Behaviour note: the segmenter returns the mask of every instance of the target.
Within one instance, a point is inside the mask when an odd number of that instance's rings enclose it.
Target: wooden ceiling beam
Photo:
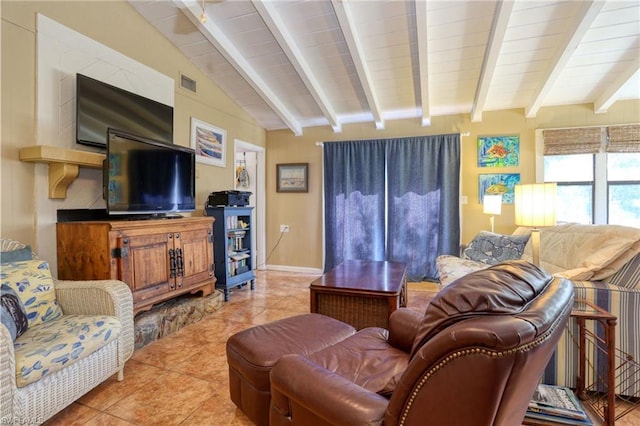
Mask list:
[[[471,122],[478,122],[482,120],[482,115],[487,99],[492,80],[508,26],[509,21],[514,5],[514,1],[509,0],[505,1],[500,1],[497,3],[491,30],[483,63],[471,110]]]
[[[298,136],[302,135],[302,127],[300,123],[281,101],[259,74],[249,63],[235,46],[221,30],[209,19],[206,23],[201,22],[200,17],[202,13],[202,8],[201,3],[193,0],[173,0],[175,4],[225,58],[269,106],[284,122],[293,133]]]
[[[349,6],[341,0],[331,0],[339,25],[344,37],[361,85],[363,89],[377,129],[384,129],[385,125],[374,84],[368,67],[366,61],[363,48],[356,32],[355,27]]]
[[[606,113],[608,109],[614,102],[618,100],[620,91],[630,80],[639,78],[635,75],[640,73],[640,57],[636,56],[633,59],[619,76],[608,85],[596,98],[594,102],[594,113]]]
[[[305,59],[305,55],[301,52],[294,38],[288,30],[286,25],[282,20],[273,3],[260,0],[252,0],[253,5],[265,23],[310,93],[319,108],[327,119],[334,132],[341,132],[341,125],[331,104],[309,65]]]
[[[415,4],[416,11],[415,15],[417,34],[418,58],[418,67],[420,90],[420,101],[422,112],[421,122],[423,126],[431,126],[431,121],[429,87],[429,68],[428,45],[427,5],[427,1],[416,1]]]
[[[574,53],[579,44],[606,3],[605,1],[586,1],[579,4],[583,7],[579,12],[581,17],[576,20],[575,27],[567,30],[567,36],[563,46],[559,48],[545,77],[542,84],[537,91],[532,102],[525,109],[525,117],[530,118],[535,117],[538,111],[542,106],[546,97],[556,83],[562,72]]]

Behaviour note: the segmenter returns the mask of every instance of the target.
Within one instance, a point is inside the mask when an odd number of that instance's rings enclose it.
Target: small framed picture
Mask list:
[[[192,117],[191,120],[191,147],[195,150],[197,162],[208,164],[220,167],[226,167],[225,161],[226,147],[226,130],[217,127]]]
[[[514,204],[514,186],[520,183],[520,173],[500,173],[498,174],[479,174],[478,181],[479,179],[479,203],[483,205],[484,199],[484,195],[502,195],[502,204]]]
[[[284,164],[277,164],[277,192],[308,192],[308,163],[286,163]]]
[[[520,139],[519,135],[509,135],[505,136],[480,136],[477,141],[478,155],[478,167],[515,167],[519,165],[519,159]]]

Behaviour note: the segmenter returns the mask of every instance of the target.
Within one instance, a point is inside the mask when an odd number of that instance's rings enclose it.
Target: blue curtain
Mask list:
[[[385,260],[385,144],[381,141],[355,141],[351,142],[324,143],[325,236],[325,272],[348,259]]]
[[[386,145],[387,173],[387,199],[388,221],[387,256],[389,260],[407,263],[408,280],[415,281],[427,279],[433,280],[438,278],[435,260],[438,255],[458,253],[460,237],[459,212],[460,134],[449,134],[388,140]]]
[[[347,259],[389,260],[407,263],[409,280],[438,279],[435,259],[439,254],[457,254],[460,240],[459,208],[460,134],[442,135],[368,141],[334,142],[324,144],[325,238],[325,272]]]

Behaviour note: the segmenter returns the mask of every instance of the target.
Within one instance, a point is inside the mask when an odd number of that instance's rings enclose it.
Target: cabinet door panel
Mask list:
[[[191,231],[182,232],[179,238],[175,238],[176,244],[176,248],[180,249],[182,253],[183,269],[182,286],[186,288],[204,281],[213,279],[212,262],[213,264],[213,250],[211,240],[210,242],[211,228],[208,227]]]
[[[144,300],[175,290],[175,282],[171,276],[168,257],[169,249],[173,249],[173,235],[164,233],[144,236],[137,236],[128,238],[128,253],[122,260],[128,267],[129,284],[134,292],[134,300]]]

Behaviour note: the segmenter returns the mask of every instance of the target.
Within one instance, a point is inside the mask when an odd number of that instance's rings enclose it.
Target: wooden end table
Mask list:
[[[399,307],[406,307],[407,298],[406,281],[406,264],[398,262],[355,260],[347,260],[311,283],[310,288],[310,309],[312,313],[320,313],[350,324],[357,329],[374,326],[388,328],[389,315]]]

